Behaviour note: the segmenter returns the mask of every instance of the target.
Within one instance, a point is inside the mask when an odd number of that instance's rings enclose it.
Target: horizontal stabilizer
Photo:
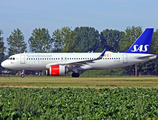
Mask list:
[[[150,59],[155,58],[158,56],[156,55],[147,55],[149,56],[145,56],[137,57],[137,59],[149,59],[152,58]]]

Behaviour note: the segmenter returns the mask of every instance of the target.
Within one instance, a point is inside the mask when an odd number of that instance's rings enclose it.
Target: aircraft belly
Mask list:
[[[88,64],[93,67],[94,70],[98,70],[109,69],[114,69],[122,67],[126,67],[127,66],[137,64],[145,61],[149,61],[147,60],[142,60],[144,61],[137,59],[130,58],[132,59],[130,60],[126,63],[125,64],[122,60],[118,61],[98,61],[94,63]]]
[[[26,65],[26,69],[29,70],[46,70],[46,69],[45,65],[40,65],[35,64],[31,65]]]
[[[123,65],[121,64],[123,63],[117,62],[119,63],[115,62],[103,61],[99,61],[101,62],[98,62],[90,64],[93,68],[94,69],[99,69],[97,70],[102,69],[112,69],[117,68]]]
[[[36,61],[27,61],[25,65],[25,69],[28,70],[46,70],[46,65],[47,63],[46,62]]]
[[[19,65],[18,63],[10,66],[11,69],[20,70],[46,70],[46,69],[45,65],[29,64],[21,64]]]

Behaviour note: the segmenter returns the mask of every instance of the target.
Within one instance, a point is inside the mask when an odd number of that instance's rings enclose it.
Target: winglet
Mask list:
[[[103,57],[107,49],[107,47],[102,53],[100,56]]]
[[[97,59],[102,59],[102,58],[104,55],[107,49],[107,47],[102,53]]]

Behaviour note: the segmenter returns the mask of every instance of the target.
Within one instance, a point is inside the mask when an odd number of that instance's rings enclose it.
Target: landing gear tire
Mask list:
[[[23,74],[21,74],[21,78],[24,78],[26,76]]]
[[[79,73],[72,73],[72,77],[79,77]]]
[[[25,74],[25,70],[22,70],[21,77],[22,78],[26,77],[25,76],[24,72]]]

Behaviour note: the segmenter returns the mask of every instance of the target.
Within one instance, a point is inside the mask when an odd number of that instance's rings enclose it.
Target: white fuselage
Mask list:
[[[50,64],[61,64],[68,68],[71,66],[68,64],[72,63],[89,60],[95,59],[102,53],[23,53],[19,54],[16,54],[9,57],[10,59],[3,61],[2,66],[9,69],[22,70],[48,70]],[[103,58],[99,60],[95,60],[92,62],[88,62],[85,64],[79,66],[75,65],[74,67],[72,66],[71,65],[72,69],[70,70],[76,69],[77,71],[84,70],[96,70],[111,69],[123,67],[139,63],[151,60],[156,58],[156,55],[150,54],[145,54],[125,53],[120,53],[106,52]]]

